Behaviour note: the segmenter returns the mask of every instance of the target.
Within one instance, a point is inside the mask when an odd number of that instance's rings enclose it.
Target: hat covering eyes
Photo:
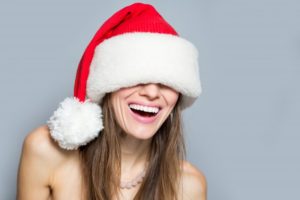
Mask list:
[[[184,109],[192,105],[201,92],[201,86],[198,67],[198,51],[192,43],[178,35],[174,28],[160,15],[154,7],[148,4],[135,3],[118,11],[107,20],[98,30],[86,48],[80,61],[77,70],[74,88],[74,97],[67,97],[59,106],[47,122],[52,138],[57,141],[60,147],[66,149],[77,149],[80,145],[85,145],[98,136],[103,127],[101,107],[99,105],[106,93],[112,92],[124,87],[132,86],[143,83],[161,83],[174,89],[182,94],[181,108]]]

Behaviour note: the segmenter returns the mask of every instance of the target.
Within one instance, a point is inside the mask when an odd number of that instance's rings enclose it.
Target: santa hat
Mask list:
[[[57,141],[62,148],[67,149],[76,149],[80,146],[86,144],[98,136],[103,127],[101,109],[99,105],[105,94],[115,91],[123,87],[133,86],[142,83],[160,83],[169,86],[182,94],[181,108],[183,109],[190,106],[201,93],[201,88],[197,60],[198,54],[197,50],[192,43],[180,37],[177,33],[150,4],[135,3],[120,10],[113,15],[102,25],[88,45],[80,61],[77,71],[74,90],[74,97],[69,97],[65,99],[47,122],[52,138]]]

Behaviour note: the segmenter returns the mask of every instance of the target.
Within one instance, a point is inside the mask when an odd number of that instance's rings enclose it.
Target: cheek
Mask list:
[[[172,107],[174,107],[177,102],[179,98],[179,93],[174,91],[169,91],[169,92],[166,96],[166,98],[169,106],[170,105]]]
[[[168,91],[168,93],[165,93],[165,98],[167,105],[164,115],[161,119],[160,124],[161,125],[168,117],[173,110],[179,98],[179,93],[174,91]]]
[[[121,106],[120,102],[117,100],[116,99],[113,103],[113,109],[116,120],[119,125],[119,126],[123,127],[124,122],[123,109]]]

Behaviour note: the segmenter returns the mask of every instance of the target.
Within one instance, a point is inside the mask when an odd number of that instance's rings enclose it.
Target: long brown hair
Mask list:
[[[135,200],[162,200],[160,199],[176,200],[179,181],[181,174],[182,161],[185,157],[185,149],[181,121],[180,103],[181,96],[180,96],[170,116],[165,121],[152,139],[149,153],[148,154],[148,165],[146,175],[134,199]],[[107,94],[104,98],[101,105],[103,114],[104,128],[99,135],[99,137],[87,145],[79,148],[83,173],[86,196],[88,200],[110,200],[114,198],[118,199],[120,180],[121,152],[120,147],[120,139],[123,133],[115,118],[112,105],[110,99],[110,94]]]

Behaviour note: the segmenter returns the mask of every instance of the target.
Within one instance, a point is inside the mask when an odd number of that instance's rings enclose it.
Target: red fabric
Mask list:
[[[155,9],[154,7],[148,4],[135,3],[120,10],[113,15],[101,26],[92,39],[85,50],[78,66],[75,82],[74,91],[74,96],[78,98],[82,102],[84,102],[86,95],[86,88],[90,65],[93,57],[95,48],[104,40],[114,36],[130,32],[150,32],[167,34],[178,35],[176,31],[169,25]]]

